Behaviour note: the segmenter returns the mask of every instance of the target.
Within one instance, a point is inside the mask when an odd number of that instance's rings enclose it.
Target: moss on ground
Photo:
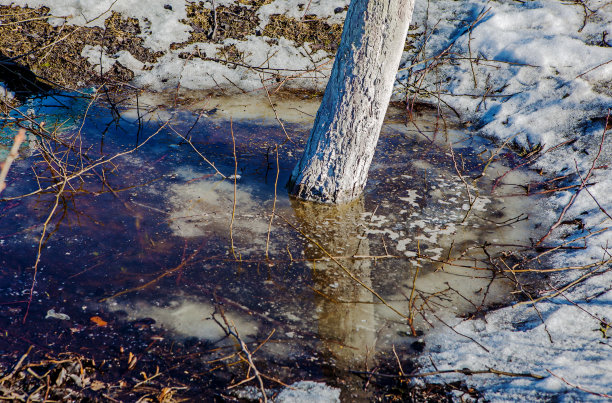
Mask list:
[[[178,44],[173,44],[172,48],[177,49],[189,44],[199,42],[221,43],[226,39],[231,39],[244,40],[247,36],[255,33],[256,28],[259,23],[259,19],[256,15],[259,6],[265,4],[261,1],[253,0],[247,3],[254,3],[250,6],[241,6],[237,4],[229,6],[218,6],[214,10],[204,7],[204,2],[193,3],[187,7],[187,19],[182,22],[192,27],[193,30],[187,42]],[[245,4],[243,0],[239,2]]]
[[[236,4],[228,7],[224,6],[217,7],[213,10],[205,7],[203,2],[193,3],[187,7],[187,19],[182,21],[193,28],[190,38],[185,44],[174,44],[172,48],[179,48],[191,43],[204,42],[220,43],[227,39],[245,40],[248,35],[263,35],[275,39],[284,38],[294,41],[298,47],[309,41],[313,50],[322,49],[333,55],[339,44],[342,31],[342,24],[330,24],[314,15],[307,15],[302,21],[282,15],[272,15],[268,24],[264,27],[263,32],[259,32],[257,28],[260,22],[256,12],[263,5],[271,3],[271,0],[237,0],[243,6]]]
[[[260,22],[257,16],[257,12],[260,7],[271,2],[271,0],[238,0],[238,4],[227,7],[223,6],[216,7],[214,11],[204,6],[204,2],[193,3],[187,7],[187,19],[182,22],[194,28],[187,43],[173,44],[173,49],[178,49],[188,44],[200,42],[221,43],[226,39],[245,40],[248,35],[263,35],[275,39],[285,38],[294,41],[298,47],[310,42],[313,51],[322,49],[331,54],[335,53],[340,41],[342,29],[342,24],[331,24],[313,15],[307,15],[302,21],[282,15],[272,15],[269,22],[261,32],[257,28]]]
[[[201,1],[198,5],[194,3],[187,6],[186,10],[187,14],[187,19],[182,21],[184,23],[191,26],[193,30],[188,43],[199,42],[207,42],[212,32],[212,24],[214,23],[212,15],[212,10],[203,7],[203,3]],[[177,46],[179,44],[173,44],[173,47]]]

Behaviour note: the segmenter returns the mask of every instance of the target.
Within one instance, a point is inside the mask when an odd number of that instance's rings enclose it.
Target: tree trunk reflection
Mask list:
[[[373,358],[376,339],[376,327],[372,294],[353,280],[317,246],[307,242],[305,249],[306,258],[317,260],[311,263],[320,338],[325,348],[336,359],[336,366],[344,368],[359,366],[363,367],[366,359],[371,366]],[[369,243],[367,237],[361,237],[363,230],[360,225],[364,211],[364,202],[361,198],[349,204],[335,206],[301,202],[293,199],[292,204],[302,230],[333,256],[343,257],[338,260],[358,278],[369,286],[371,285],[371,260],[347,259],[346,257],[369,255]]]

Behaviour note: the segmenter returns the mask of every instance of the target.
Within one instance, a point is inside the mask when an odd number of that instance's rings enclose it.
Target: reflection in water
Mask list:
[[[325,347],[337,361],[338,366],[348,368],[361,364],[368,358],[372,359],[376,340],[376,323],[372,293],[352,279],[316,245],[310,243],[305,249],[306,258],[312,261],[312,274],[318,320],[319,335]],[[301,202],[296,200],[292,201],[296,217],[305,234],[314,240],[333,256],[369,256],[369,239],[360,235],[363,229],[361,216],[364,212],[364,200],[361,198],[347,205],[335,206]],[[365,284],[371,287],[371,272],[372,264],[369,259],[343,259],[344,266]]]
[[[243,336],[260,341],[275,331],[270,343],[258,350],[257,358],[277,358],[283,365],[294,360],[311,372],[313,367],[343,371],[383,366],[394,345],[402,358],[409,354],[414,335],[438,324],[435,318],[470,314],[506,300],[515,283],[497,280],[490,270],[489,254],[496,256],[508,246],[525,244],[531,230],[522,198],[502,198],[490,194],[491,181],[507,169],[477,158],[474,149],[481,145],[454,143],[459,164],[455,164],[446,145],[423,141],[421,132],[406,127],[387,125],[383,131],[364,198],[340,207],[292,201],[269,179],[278,168],[280,184],[287,180],[299,154],[300,134],[305,138],[307,127],[286,125],[295,142],[283,143],[277,167],[269,151],[286,140],[283,131],[264,122],[235,120],[232,134],[220,107],[206,112],[219,120],[185,112],[173,114],[173,129],[191,138],[195,147],[227,174],[235,171],[232,136],[236,139],[240,179],[235,192],[232,181],[220,180],[192,149],[171,131],[164,131],[133,153],[114,160],[100,172],[103,180],[94,175],[83,176],[80,188],[63,192],[61,210],[54,218],[54,232],[42,251],[42,277],[34,290],[47,298],[32,306],[32,316],[51,308],[87,323],[92,315],[130,319],[146,318],[179,338],[217,341],[222,335],[211,317],[217,295]],[[55,201],[55,192],[0,205],[0,285],[2,301],[18,301],[31,285],[31,247],[40,238],[40,226]],[[141,121],[140,112],[126,111],[116,125],[102,125],[99,121],[108,111],[94,105],[82,128],[83,147],[94,161],[134,148],[133,132],[146,137],[160,127],[152,115]],[[26,177],[36,156],[18,162],[14,173],[24,172],[5,194],[18,195],[38,189],[38,177]],[[268,254],[267,236],[274,196],[276,213],[299,227],[306,239],[279,220],[273,220]],[[405,316],[417,311],[413,328],[363,286],[371,288]],[[228,252],[231,219],[241,260],[237,262]],[[106,329],[116,346],[132,335]],[[511,183],[529,183],[515,171],[504,178]],[[99,300],[131,289],[105,306]],[[351,277],[325,253],[335,256],[355,278]],[[488,178],[468,180],[481,174],[486,163]],[[317,379],[337,380],[338,372]],[[316,378],[321,373],[295,375]],[[458,166],[469,184],[459,178]],[[465,192],[479,196],[472,201]]]

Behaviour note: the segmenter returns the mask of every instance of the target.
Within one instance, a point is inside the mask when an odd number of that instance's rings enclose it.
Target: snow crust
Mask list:
[[[487,315],[484,319],[464,321],[454,320],[453,329],[465,336],[463,337],[447,328],[426,335],[427,353],[422,360],[423,371],[453,369],[486,370],[490,368],[501,371],[517,373],[527,373],[542,376],[541,380],[522,377],[508,377],[493,375],[452,376],[436,377],[437,380],[465,379],[468,384],[478,387],[490,401],[608,401],[605,397],[597,394],[609,394],[612,381],[610,370],[611,346],[608,338],[603,340],[599,322],[594,316],[609,318],[612,292],[607,291],[593,303],[584,302],[585,298],[609,286],[609,279],[603,282],[601,278],[589,281],[578,290],[558,297],[537,304],[537,312],[532,306],[524,305],[504,308]],[[561,378],[592,393],[583,392],[567,384]],[[580,309],[573,305],[569,300],[579,303]],[[484,348],[467,338],[477,340]]]
[[[443,100],[462,112],[476,118],[484,133],[504,139],[517,135],[516,140],[525,145],[542,143],[551,146],[557,144],[577,122],[587,118],[598,117],[611,105],[612,48],[597,45],[604,32],[612,30],[612,5],[602,2],[588,1],[589,6],[597,10],[600,21],[588,21],[583,28],[583,8],[557,1],[547,0],[527,2],[489,2],[481,0],[468,2],[440,1],[430,3],[427,17],[426,3],[418,2],[413,21],[419,26],[414,32],[424,32],[427,21],[428,32],[436,26],[426,45],[426,57],[435,56],[452,44],[451,52],[475,58],[471,61],[458,58],[442,67],[436,76],[427,76],[424,87],[433,90],[440,76],[448,81],[440,87]],[[414,73],[432,64],[425,63],[399,74],[405,77],[409,72]],[[482,93],[487,87],[491,96],[483,101]],[[408,56],[404,68],[410,66],[415,59]]]

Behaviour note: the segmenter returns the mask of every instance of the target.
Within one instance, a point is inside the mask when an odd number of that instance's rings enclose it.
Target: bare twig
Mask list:
[[[216,168],[215,164],[205,157],[195,146],[190,139],[180,133],[171,125],[169,125],[170,130],[171,130],[193,148],[193,149],[205,162],[215,170],[216,174],[220,175],[223,179],[227,179],[227,177]]]
[[[287,140],[295,144],[291,139],[288,134],[283,123],[280,119],[272,101],[267,87],[264,83],[262,78],[262,84],[264,88],[271,107],[275,115],[276,120],[278,121],[284,133]]]
[[[562,377],[558,375],[547,369],[546,370],[547,372],[556,378],[560,380],[571,387],[582,391],[586,393],[609,399],[612,399],[612,395],[597,392],[586,389],[578,385],[571,383]]]
[[[268,231],[267,236],[265,254],[267,260],[269,257],[268,255],[270,238],[273,220],[274,219],[277,197],[277,187],[280,170],[279,161],[278,144],[275,148],[276,156],[276,174],[274,186],[274,196],[272,210],[268,227]]]
[[[47,230],[49,224],[54,215],[57,208],[59,204],[59,201],[66,186],[67,181],[63,181],[56,195],[54,204],[43,225],[43,229],[38,243],[38,248],[35,262],[33,270],[34,270],[27,306],[25,314],[23,318],[23,324],[26,321],[33,298],[33,294],[39,265],[42,253],[42,248]]]
[[[228,320],[221,306],[216,306],[226,326],[226,331],[235,338],[239,345],[242,352],[246,358],[245,360],[254,374],[252,377],[249,377],[242,381],[229,387],[232,388],[253,379],[257,379],[259,388],[261,392],[263,401],[266,402],[268,401],[265,388],[262,377],[262,375],[255,365],[253,361],[252,353],[250,351],[247,345],[240,336],[235,325]]]
[[[105,159],[103,158],[90,165],[85,167],[74,173],[67,176],[58,182],[45,188],[40,188],[37,190],[23,195],[2,199],[4,201],[13,200],[31,196],[64,186],[67,183],[77,178],[80,178],[83,174],[92,170],[97,167],[110,162],[117,158],[133,153],[144,145],[166,127],[170,123],[167,120],[163,125],[140,144],[132,149],[118,153],[109,158]]]
[[[5,181],[9,170],[13,162],[17,157],[19,148],[26,139],[25,130],[21,128],[16,136],[15,136],[12,147],[5,161],[2,165],[2,168],[0,172],[0,194],[6,187]]]
[[[608,113],[602,134],[597,154],[593,160],[590,168],[583,179],[581,177],[581,183],[578,189],[571,197],[569,201],[563,209],[557,221],[553,224],[545,235],[537,242],[536,246],[540,245],[552,232],[556,228],[562,223],[565,215],[569,209],[573,204],[577,197],[580,193],[586,186],[588,181],[592,174],[595,168],[597,161],[601,155],[604,143],[606,138],[606,134],[610,117],[610,110]]]
[[[1,384],[6,380],[10,378],[15,375],[21,366],[23,362],[27,357],[33,348],[35,346],[30,346],[25,354],[23,354],[12,370],[1,378],[0,379],[0,384]]]
[[[235,250],[233,232],[233,226],[235,218],[236,206],[237,178],[238,162],[237,164],[236,148],[235,139],[233,129],[233,122],[230,117],[230,130],[232,139],[233,149],[233,153],[235,168],[233,178],[233,201],[231,219],[229,228],[230,232],[231,251],[233,255],[235,260],[239,260]]]

